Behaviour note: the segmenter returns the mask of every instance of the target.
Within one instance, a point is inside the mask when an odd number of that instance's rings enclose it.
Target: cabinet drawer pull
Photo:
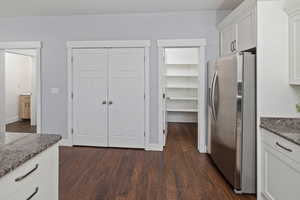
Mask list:
[[[284,146],[277,142],[276,141],[276,145],[281,148],[289,152],[293,152],[292,149],[290,149]]]
[[[15,181],[16,182],[18,182],[22,180],[31,174],[38,169],[39,165],[37,163],[34,168],[24,175],[16,178]]]
[[[36,187],[35,191],[25,200],[30,200],[31,199],[38,193],[39,189],[39,187]]]

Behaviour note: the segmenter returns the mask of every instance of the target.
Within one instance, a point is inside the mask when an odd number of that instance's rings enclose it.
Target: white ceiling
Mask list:
[[[94,14],[124,13],[154,12],[164,12],[187,11],[212,10],[229,10],[234,8],[244,0],[0,0],[0,17],[7,16],[34,16],[39,15],[43,16],[60,15]]]

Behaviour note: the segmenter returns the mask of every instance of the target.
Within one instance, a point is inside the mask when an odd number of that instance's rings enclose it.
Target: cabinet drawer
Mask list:
[[[294,200],[299,199],[300,193],[299,187],[300,183],[300,164],[297,162],[289,158],[289,157],[268,145],[269,144],[262,144],[262,194],[263,199],[268,200]]]
[[[300,163],[300,146],[297,145],[277,135],[263,129],[262,130],[262,140],[265,144],[269,145],[278,151],[289,157],[291,159],[299,163]]]
[[[39,161],[35,159],[29,161],[16,169],[12,172],[8,174],[0,179],[0,185],[2,188],[2,185],[5,186],[5,191],[1,190],[0,199],[1,199],[15,193],[22,188],[26,188],[29,185],[38,185],[39,183],[40,168]]]
[[[6,200],[29,200],[27,199],[34,200],[44,200],[41,195],[40,192],[41,188],[35,185],[30,185],[25,187],[11,195],[7,197],[6,196]]]
[[[53,145],[55,146],[51,147],[25,163],[8,174],[0,179],[0,187],[3,188],[5,187],[5,191],[1,190],[0,195],[0,200],[5,199],[10,200],[10,198],[15,199],[13,195],[18,195],[20,193],[21,196],[16,196],[16,200],[17,199],[20,200],[23,198],[17,198],[22,196],[26,200],[26,194],[32,192],[39,186],[39,195],[48,196],[50,195],[50,199],[57,200],[58,198],[58,145]],[[38,198],[44,200],[48,198]]]

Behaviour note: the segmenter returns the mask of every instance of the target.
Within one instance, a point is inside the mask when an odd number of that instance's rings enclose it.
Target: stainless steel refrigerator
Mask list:
[[[210,156],[218,168],[237,193],[256,193],[256,80],[256,58],[254,54],[250,53],[238,53],[240,54],[224,57],[215,61],[216,69],[211,82],[209,96],[209,110],[211,111],[210,128]]]

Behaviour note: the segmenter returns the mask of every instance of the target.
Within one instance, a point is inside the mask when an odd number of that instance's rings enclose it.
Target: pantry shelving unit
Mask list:
[[[169,122],[184,123],[196,123],[198,128],[197,141],[199,152],[206,152],[206,81],[206,73],[205,54],[207,42],[205,38],[198,39],[172,39],[160,40],[157,42],[159,63],[159,78],[158,82],[159,90],[158,95],[159,105],[158,103],[159,110],[158,114],[159,132],[158,142],[161,147],[165,146],[168,134]]]
[[[166,115],[167,122],[188,122],[197,123],[197,116],[198,108],[197,110],[198,98],[197,92],[198,88],[198,78],[199,56],[199,48],[165,48],[165,61],[164,78],[166,97],[166,105],[167,117]]]

